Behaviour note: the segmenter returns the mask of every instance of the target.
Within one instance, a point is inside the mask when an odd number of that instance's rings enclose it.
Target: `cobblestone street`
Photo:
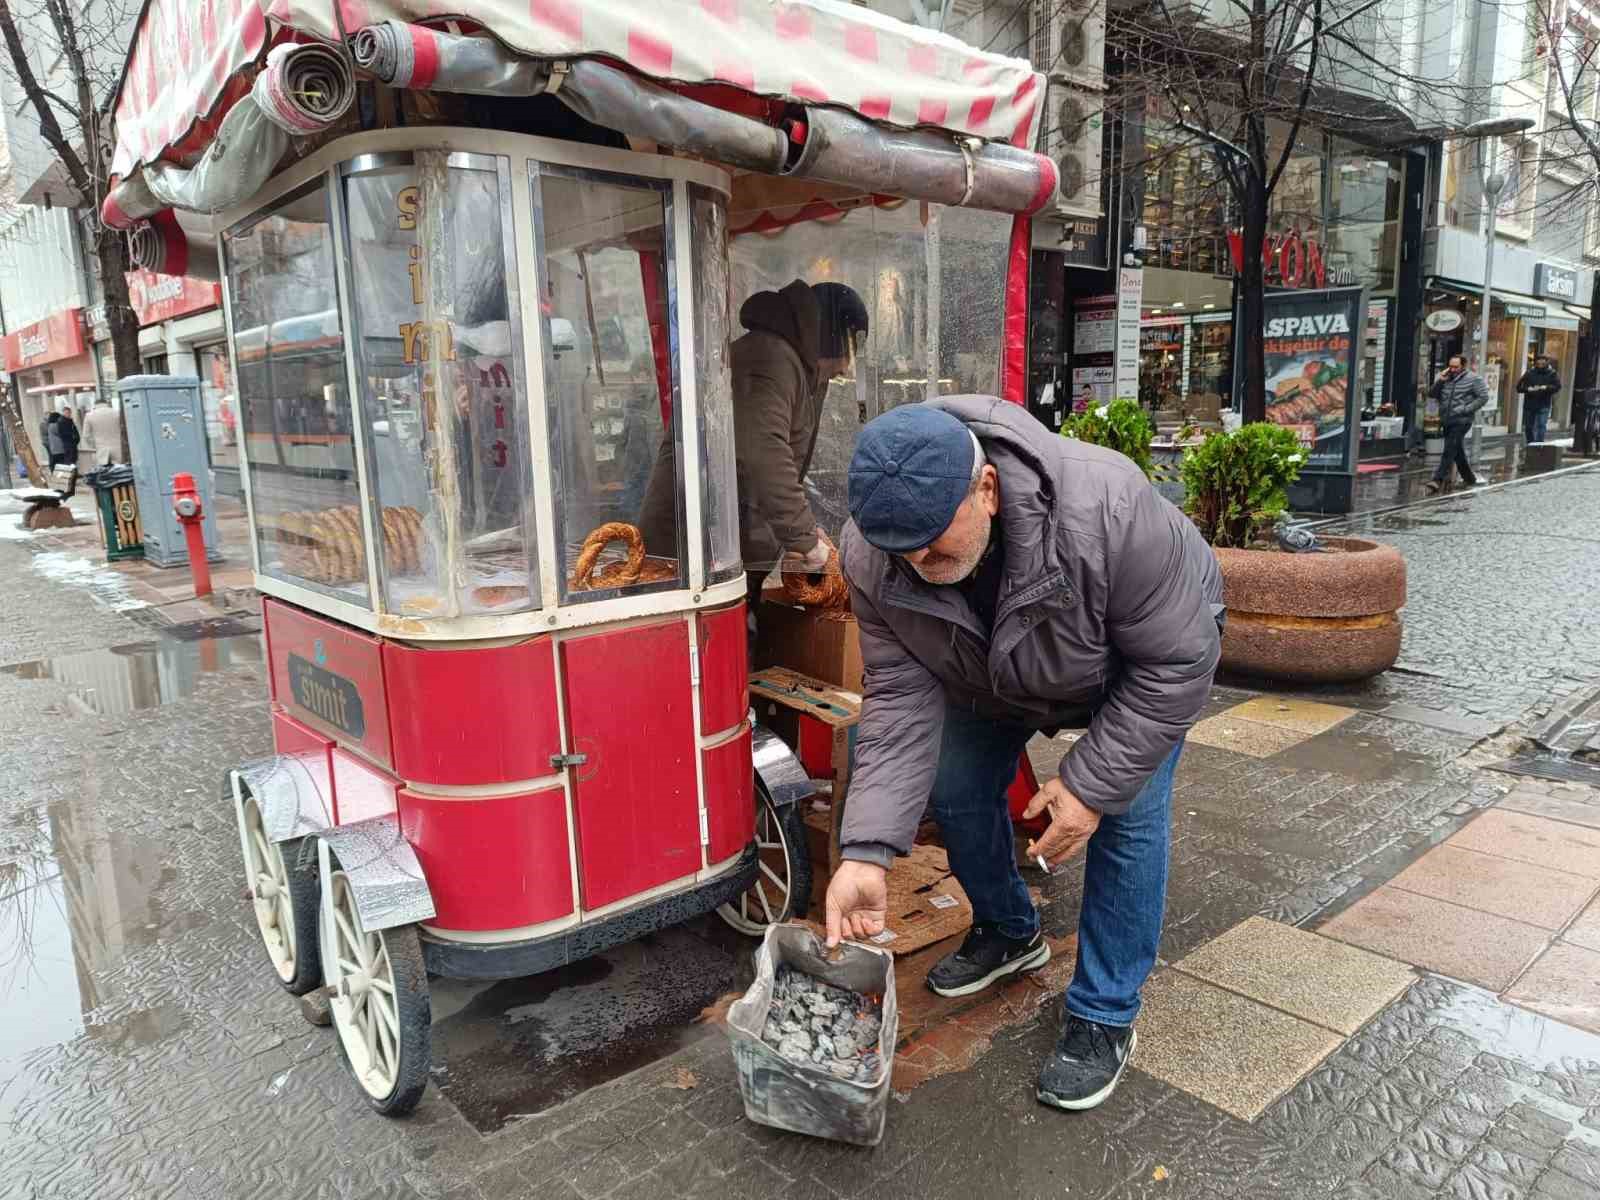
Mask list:
[[[885,1140],[870,1151],[774,1131],[746,1120],[725,1033],[699,1011],[748,982],[750,946],[711,918],[641,941],[546,980],[434,988],[434,1082],[410,1119],[383,1119],[357,1093],[330,1030],[311,1026],[273,979],[246,899],[234,815],[218,793],[226,769],[271,752],[266,689],[254,619],[174,626],[117,592],[94,562],[36,541],[0,540],[0,721],[0,1197],[139,1200],[293,1197],[479,1200],[716,1197],[1105,1197],[1593,1200],[1600,1192],[1600,792],[1580,786],[1529,781],[1492,768],[1551,710],[1600,691],[1600,634],[1590,610],[1600,575],[1600,467],[1451,497],[1339,527],[1397,545],[1409,566],[1401,666],[1367,686],[1286,694],[1221,680],[1178,768],[1166,929],[1131,1070],[1103,1108],[1074,1116],[1037,1105],[1033,1078],[1052,1045],[1075,937],[1081,865],[1039,881],[1057,962],[981,1004],[906,1011]],[[1068,743],[1037,740],[1036,765],[1051,771]]]

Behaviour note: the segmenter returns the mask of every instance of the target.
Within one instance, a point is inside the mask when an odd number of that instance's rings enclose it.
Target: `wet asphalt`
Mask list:
[[[16,539],[0,543],[0,1066],[0,1197],[386,1197],[965,1196],[998,1189],[1011,1196],[1592,1196],[1600,1194],[1600,1040],[1429,975],[1252,1125],[1133,1070],[1110,1105],[1076,1118],[1034,1104],[1030,1082],[1055,1033],[1053,1011],[1001,1035],[979,1064],[892,1101],[885,1144],[862,1151],[766,1130],[744,1119],[725,1038],[695,1015],[749,975],[749,946],[710,920],[667,931],[548,977],[481,986],[435,981],[433,1086],[409,1121],[375,1116],[355,1092],[328,1030],[308,1026],[271,976],[246,902],[234,822],[218,791],[225,768],[271,751],[260,641],[250,620],[171,628],[134,604],[96,564]],[[1253,914],[1312,926],[1387,880],[1504,793],[1510,780],[1472,765],[1473,745],[1600,689],[1600,468],[1348,520],[1339,529],[1396,543],[1408,559],[1410,595],[1401,668],[1363,687],[1316,690],[1315,697],[1362,710],[1346,724],[1266,759],[1192,744],[1175,790],[1173,867],[1162,959],[1170,962]],[[1077,879],[1071,869],[1048,881],[1044,917],[1052,933],[1075,928]],[[1213,713],[1257,693],[1249,681],[1223,680],[1213,692]]]

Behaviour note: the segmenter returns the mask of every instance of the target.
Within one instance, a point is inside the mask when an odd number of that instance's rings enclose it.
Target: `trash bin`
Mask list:
[[[94,489],[108,562],[144,556],[143,536],[133,470],[129,465],[117,464],[99,468],[85,476],[85,481]]]

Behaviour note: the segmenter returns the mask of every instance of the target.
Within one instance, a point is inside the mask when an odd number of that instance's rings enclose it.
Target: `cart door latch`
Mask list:
[[[581,753],[573,754],[556,754],[551,756],[550,761],[551,767],[556,770],[562,770],[587,764],[588,755]]]

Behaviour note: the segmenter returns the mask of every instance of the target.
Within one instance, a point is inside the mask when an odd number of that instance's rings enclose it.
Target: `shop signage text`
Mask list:
[[[1265,282],[1295,288],[1305,287],[1318,288],[1355,282],[1352,272],[1340,269],[1330,270],[1326,264],[1320,243],[1295,229],[1280,235],[1269,234],[1263,240],[1262,257]],[[1243,274],[1243,236],[1240,230],[1229,230],[1227,237],[1234,274]]]
[[[221,303],[221,290],[219,284],[187,277],[160,275],[141,269],[127,274],[130,303],[134,309],[141,327],[156,324],[178,316],[218,307]]]
[[[1546,262],[1536,263],[1533,292],[1536,296],[1564,301],[1572,301],[1577,299],[1577,272],[1573,269]]]
[[[49,317],[22,328],[0,340],[0,349],[6,371],[15,371],[82,355],[86,350],[81,308],[73,308],[53,314]]]
[[[1429,314],[1425,319],[1424,324],[1430,331],[1438,333],[1448,333],[1461,327],[1463,323],[1463,315],[1457,310],[1439,309]]]
[[[1272,292],[1266,297],[1262,329],[1267,391],[1266,420],[1293,430],[1303,449],[1307,471],[1349,473],[1354,469],[1349,454],[1355,424],[1359,354],[1355,330],[1361,325],[1362,295],[1360,288]]]

